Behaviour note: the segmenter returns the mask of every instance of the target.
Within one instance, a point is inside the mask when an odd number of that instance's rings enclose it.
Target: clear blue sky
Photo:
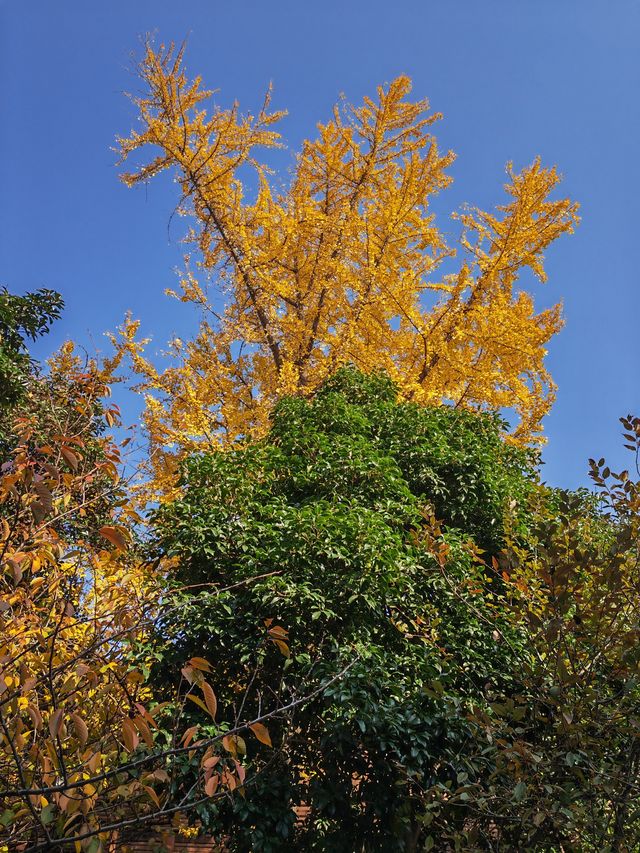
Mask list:
[[[162,293],[175,284],[174,268],[181,263],[179,231],[167,229],[176,189],[168,179],[131,192],[120,184],[112,146],[116,133],[126,134],[134,122],[134,109],[121,93],[136,87],[131,52],[140,53],[140,37],[153,30],[161,41],[189,39],[187,66],[220,92],[223,103],[237,98],[246,109],[256,107],[269,81],[275,86],[274,106],[290,110],[282,128],[292,152],[328,113],[339,92],[356,101],[402,71],[413,77],[415,97],[427,96],[444,117],[437,130],[441,146],[457,151],[453,187],[440,197],[437,208],[443,229],[455,232],[446,215],[465,201],[487,208],[500,201],[506,160],[522,167],[540,153],[546,164],[557,164],[564,177],[564,192],[581,202],[582,224],[576,234],[548,251],[549,284],[535,291],[539,306],[563,299],[567,326],[551,346],[548,363],[559,387],[557,404],[544,426],[549,439],[543,475],[552,484],[571,486],[586,483],[586,458],[605,455],[615,467],[629,465],[619,440],[618,415],[640,411],[640,297],[637,260],[640,187],[640,0],[327,0],[321,3],[285,0],[191,0],[182,3],[163,0],[65,0],[61,2],[0,0],[0,187],[0,282],[16,293],[44,286],[62,291],[68,307],[40,354],[70,335],[90,348],[107,346],[102,333],[117,326],[128,308],[141,317],[159,349],[172,333],[187,335],[194,318]]]

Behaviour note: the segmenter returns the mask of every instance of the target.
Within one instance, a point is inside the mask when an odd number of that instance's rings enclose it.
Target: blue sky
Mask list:
[[[324,119],[341,91],[353,102],[403,72],[413,77],[415,97],[429,96],[434,109],[445,113],[436,130],[441,146],[457,152],[453,186],[438,198],[436,209],[443,230],[457,233],[447,214],[466,202],[488,208],[501,201],[505,162],[521,167],[538,155],[564,174],[563,192],[580,201],[582,224],[574,236],[563,240],[548,252],[549,284],[534,289],[539,306],[563,300],[567,326],[551,345],[548,363],[559,388],[556,406],[546,421],[545,480],[555,485],[585,485],[587,457],[606,455],[614,468],[629,465],[619,439],[619,415],[640,412],[639,354],[638,205],[640,198],[640,0],[397,0],[287,1],[153,0],[67,0],[63,3],[0,1],[0,109],[0,282],[16,293],[44,286],[60,290],[68,304],[63,319],[38,353],[44,355],[69,335],[91,349],[108,347],[102,333],[117,326],[128,309],[141,318],[157,349],[173,334],[187,335],[195,317],[162,294],[176,283],[174,269],[181,263],[180,232],[167,224],[176,199],[170,179],[131,191],[118,182],[114,138],[132,128],[136,113],[122,93],[138,86],[132,71],[145,32],[165,41],[188,39],[187,67],[219,91],[222,104],[237,98],[244,109],[256,108],[270,80],[274,85],[274,107],[290,110],[281,128],[290,149],[279,162],[284,167],[303,139],[314,134],[316,122]]]

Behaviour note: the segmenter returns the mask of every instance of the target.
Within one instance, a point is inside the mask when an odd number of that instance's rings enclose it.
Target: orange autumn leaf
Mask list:
[[[126,548],[126,540],[122,532],[115,527],[107,525],[100,528],[99,531],[100,535],[102,536],[114,545],[118,549],[124,551]]]
[[[262,743],[272,748],[271,738],[267,729],[262,723],[255,723],[249,726],[249,727],[258,740]]]
[[[214,721],[217,711],[217,700],[214,692],[210,685],[206,682],[201,685],[203,692],[207,709],[210,715]]]

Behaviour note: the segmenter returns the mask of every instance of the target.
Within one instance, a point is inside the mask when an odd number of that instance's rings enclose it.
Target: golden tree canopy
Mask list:
[[[140,69],[146,92],[136,99],[142,129],[119,141],[123,160],[143,149],[155,149],[155,156],[121,178],[131,187],[167,169],[175,170],[182,195],[176,209],[193,223],[186,239],[199,250],[199,267],[212,281],[214,298],[187,268],[178,298],[202,309],[201,327],[192,341],[172,341],[173,365],[161,372],[143,356],[143,343],[136,339],[138,323],[128,319],[119,342],[120,356],[128,351],[147,397],[147,424],[158,461],[171,451],[262,434],[273,402],[282,394],[309,394],[340,365],[349,362],[366,371],[386,369],[407,398],[426,404],[450,401],[461,407],[512,407],[519,419],[512,438],[525,442],[537,439],[555,389],[543,363],[548,340],[561,326],[560,305],[536,313],[531,295],[516,289],[520,273],[527,267],[544,282],[543,252],[559,235],[574,230],[578,205],[549,197],[560,180],[555,168],[545,169],[538,159],[518,174],[508,165],[507,201],[492,214],[471,208],[456,216],[462,227],[459,272],[444,275],[438,267],[453,254],[429,209],[430,197],[451,183],[447,171],[455,155],[439,151],[431,128],[440,115],[429,112],[428,101],[410,102],[411,80],[401,76],[356,107],[340,102],[329,121],[318,126],[318,139],[304,142],[288,187],[279,189],[256,151],[280,146],[274,126],[283,114],[270,111],[269,96],[257,116],[240,114],[238,107],[203,109],[212,93],[202,88],[200,77],[190,82],[183,68],[183,50],[147,48]]]

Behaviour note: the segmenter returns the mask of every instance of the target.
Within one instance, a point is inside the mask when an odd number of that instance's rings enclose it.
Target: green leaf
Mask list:
[[[43,808],[40,814],[40,819],[43,825],[47,825],[53,821],[55,816],[56,808],[54,804],[49,804]]]
[[[4,827],[8,827],[13,821],[15,817],[15,812],[7,809],[0,815],[0,824],[4,826]]]
[[[520,780],[515,787],[513,793],[513,797],[514,801],[519,803],[523,800],[525,796],[527,791],[527,787],[526,783],[522,780]]]

